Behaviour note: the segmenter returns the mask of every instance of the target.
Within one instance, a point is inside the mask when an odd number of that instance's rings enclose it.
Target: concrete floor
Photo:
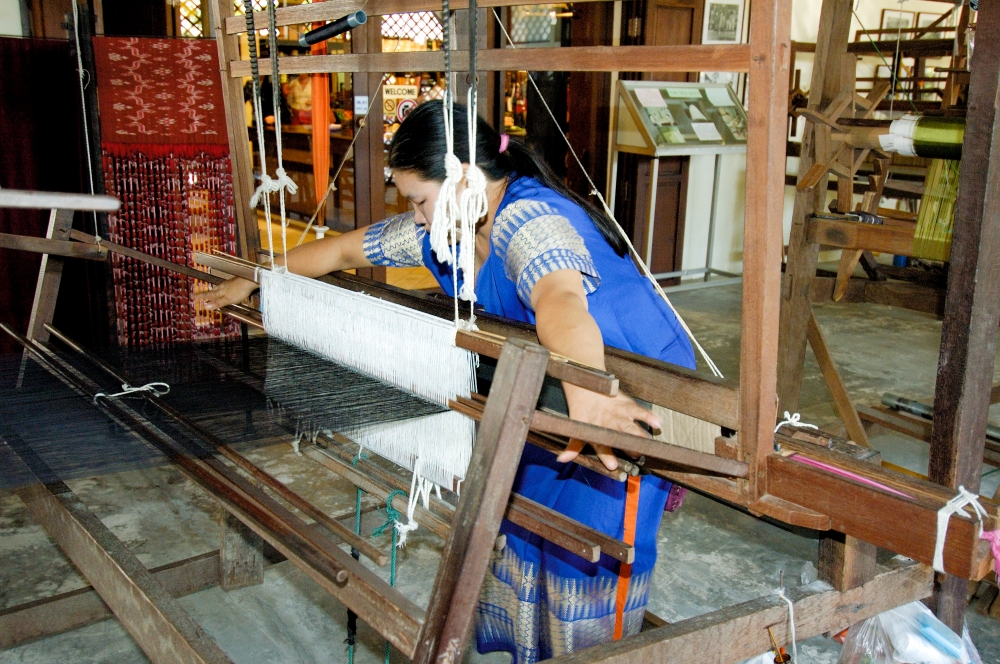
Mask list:
[[[665,515],[660,532],[659,556],[649,608],[663,619],[677,621],[768,594],[777,586],[780,574],[791,587],[816,564],[818,541],[813,537],[784,530],[691,493],[680,511]],[[288,562],[268,568],[264,585],[225,593],[216,587],[184,598],[180,602],[235,662],[346,662],[345,609]],[[68,482],[76,493],[148,567],[214,550],[218,543],[217,506],[171,467],[157,467]],[[879,305],[819,305],[815,311],[853,399],[858,403],[876,404],[885,390],[922,398],[932,394],[940,323],[926,316]],[[85,582],[31,518],[15,495],[0,493],[0,609],[83,586]],[[147,660],[116,621],[109,621],[0,652],[1,662],[142,662]],[[673,300],[725,375],[738,377],[739,285],[676,293]],[[353,490],[345,483],[317,470],[312,462],[294,455],[287,445],[256,450],[250,458],[330,513],[339,513],[353,505]],[[419,529],[400,553],[398,588],[418,604],[426,605],[439,557],[440,540]],[[802,403],[803,420],[836,429],[836,415],[814,358],[808,353]],[[893,435],[872,440],[889,461],[916,470],[926,470],[926,446]],[[969,611],[969,627],[985,663],[1000,664],[1000,624]],[[820,637],[799,644],[801,663],[834,664],[840,654],[837,643]],[[373,631],[362,626],[356,663],[382,662],[383,643]],[[466,662],[508,663],[507,655],[481,656],[472,652]],[[992,495],[1000,475],[988,467],[983,492]],[[375,513],[366,516],[364,530],[378,526],[383,519]]]

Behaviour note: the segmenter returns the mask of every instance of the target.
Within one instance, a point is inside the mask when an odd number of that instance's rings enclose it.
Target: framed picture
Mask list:
[[[702,43],[707,44],[734,44],[740,42],[742,31],[743,0],[708,0],[706,4]]]
[[[915,17],[914,12],[894,9],[883,9],[880,28],[883,30],[906,30],[914,27]]]
[[[921,12],[917,14],[917,20],[916,27],[920,28],[929,26],[937,20],[943,15],[937,13]],[[945,38],[944,33],[937,30],[937,28],[945,28],[950,27],[950,17],[937,26],[935,30],[924,34],[921,38],[930,39],[938,39]]]

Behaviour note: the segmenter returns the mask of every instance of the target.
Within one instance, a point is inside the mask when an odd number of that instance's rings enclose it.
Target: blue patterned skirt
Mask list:
[[[528,664],[613,640],[615,628],[617,595],[621,563],[604,553],[596,564],[589,562],[505,520],[500,529],[506,536],[506,547],[495,553],[483,587],[475,619],[478,652],[507,651],[513,655],[513,664]],[[514,491],[576,520],[621,540],[625,526],[626,485],[573,464],[558,463],[553,454],[530,445],[525,446],[514,485]],[[657,533],[672,483],[650,475],[644,475],[640,485],[635,533],[635,556],[624,607],[622,631],[625,636],[639,633],[648,600],[650,582],[656,559]]]

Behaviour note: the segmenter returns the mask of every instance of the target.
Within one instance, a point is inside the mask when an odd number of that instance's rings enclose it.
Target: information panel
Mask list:
[[[656,156],[744,151],[747,139],[747,115],[728,84],[663,82],[657,81],[619,81],[618,123],[616,141],[617,150]]]

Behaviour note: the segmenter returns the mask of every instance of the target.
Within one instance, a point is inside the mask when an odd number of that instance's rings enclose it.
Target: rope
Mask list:
[[[387,528],[398,522],[402,515],[392,505],[394,498],[398,496],[406,498],[406,492],[400,489],[396,489],[389,493],[386,499],[385,509],[386,521],[372,532],[372,539],[381,536]],[[392,536],[390,558],[390,576],[389,583],[391,587],[395,587],[397,567],[397,561],[398,535],[395,528],[392,528]],[[391,645],[388,640],[385,642],[384,657],[384,664],[390,664]]]
[[[121,384],[122,391],[113,394],[109,394],[102,392],[96,393],[93,397],[93,402],[96,404],[99,398],[113,399],[119,397],[131,394],[140,393],[150,393],[156,397],[164,396],[170,392],[170,388],[169,384],[162,382],[151,382],[139,387],[133,387],[126,383]]]
[[[795,664],[799,661],[797,655],[796,636],[794,610],[794,603],[785,594],[783,587],[779,587],[773,592],[787,604],[789,618],[792,655],[792,660]]]
[[[461,228],[461,246],[459,256],[459,265],[463,275],[462,289],[456,296],[468,300],[470,308],[470,325],[474,325],[475,281],[475,235],[477,222],[489,211],[486,193],[486,177],[477,164],[476,154],[477,136],[478,77],[476,61],[478,44],[477,34],[478,30],[477,18],[478,10],[476,0],[469,0],[469,68],[470,82],[467,98],[467,114],[469,164],[465,174],[467,185],[460,198],[459,205]]]
[[[247,30],[248,47],[252,74],[253,90],[253,107],[261,171],[261,183],[257,188],[250,201],[251,208],[256,210],[258,202],[263,197],[265,215],[267,219],[267,233],[270,256],[270,267],[274,269],[273,234],[271,223],[270,199],[269,195],[271,179],[266,172],[266,156],[264,132],[264,124],[261,106],[261,94],[257,45],[257,36],[254,21],[254,11],[252,0],[244,0],[244,7]],[[280,113],[280,109],[275,109],[276,113]]]
[[[812,424],[801,422],[801,417],[799,413],[790,414],[789,411],[784,411],[784,417],[785,419],[778,423],[774,430],[776,434],[781,427],[787,424],[797,428],[806,428],[818,430],[818,426]]]
[[[684,319],[671,302],[634,246],[602,195],[597,188],[582,162],[538,87],[533,78],[529,74],[528,79],[562,137],[580,170],[586,179],[591,189],[590,194],[598,199],[605,213],[614,223],[615,228],[628,247],[633,258],[640,267],[644,275],[652,285],[659,296],[668,306],[675,316],[678,322],[702,357],[713,374],[720,378],[724,377],[714,362],[696,338]],[[511,48],[517,48],[514,44],[496,9],[493,9],[494,16]]]
[[[287,233],[288,221],[286,217],[285,200],[285,190],[294,195],[297,191],[297,186],[286,173],[283,166],[282,130],[281,123],[279,62],[277,44],[276,12],[274,0],[268,0],[267,4],[269,23],[268,39],[269,47],[269,56],[272,72],[272,93],[275,123],[276,155],[277,153],[276,183],[278,187],[281,225],[282,231],[282,253],[287,255]],[[273,268],[273,244],[270,248]]]
[[[936,572],[944,573],[943,553],[950,517],[954,514],[960,514],[967,515],[965,508],[969,506],[973,507],[973,513],[979,525],[981,531],[983,518],[988,514],[979,501],[979,496],[967,490],[962,486],[958,486],[958,493],[937,512],[937,527],[933,567]]]
[[[429,502],[432,482],[423,478],[420,473],[422,460],[418,458],[414,463],[406,516],[408,521],[404,524],[400,519],[394,519],[394,530],[399,536],[398,541],[394,546],[400,548],[405,545],[408,534],[418,528],[418,524],[414,518],[414,514],[418,501],[422,500],[425,508],[429,508]]]

